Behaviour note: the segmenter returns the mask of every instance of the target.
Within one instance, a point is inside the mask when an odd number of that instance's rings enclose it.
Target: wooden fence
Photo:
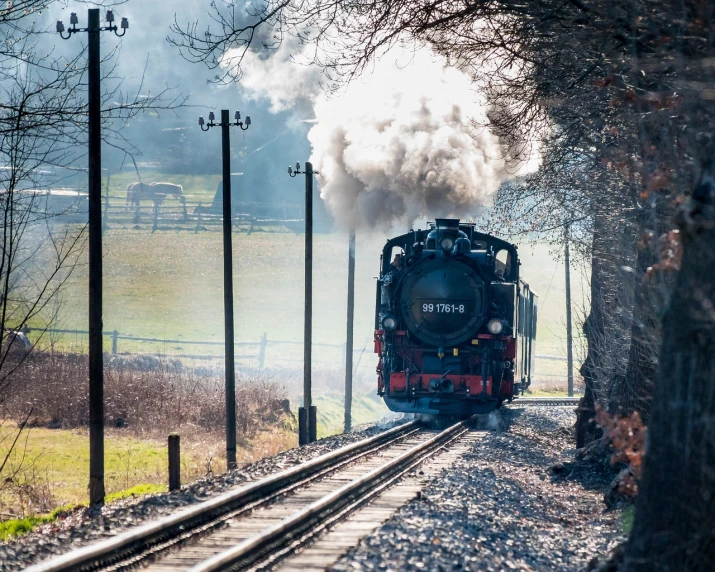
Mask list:
[[[210,203],[195,203],[183,202],[170,197],[161,202],[144,201],[136,205],[127,205],[124,196],[105,196],[103,197],[102,214],[102,223],[103,231],[114,226],[150,227],[153,232],[157,230],[192,230],[196,233],[211,230],[220,230],[223,220],[221,208],[212,208]],[[241,202],[232,205],[232,222],[237,231],[246,230],[250,232],[265,227],[283,227],[294,232],[302,232],[304,227],[305,209],[304,204],[287,204],[275,205]],[[86,223],[88,214],[86,195],[78,195],[71,205],[60,205],[48,200],[36,206],[37,214],[43,214],[58,223]],[[314,212],[314,219],[315,232],[330,232],[333,223],[325,213]]]
[[[104,195],[102,201],[102,225],[103,231],[114,226],[151,228],[152,232],[159,230],[191,230],[195,232],[220,229],[223,221],[222,208],[212,208],[211,202],[188,202],[169,197],[162,201],[143,200],[138,204],[126,204],[126,196]],[[302,232],[304,227],[305,209],[304,204],[269,204],[250,202],[232,203],[232,220],[236,230],[250,232],[266,227],[283,227],[294,232]],[[68,189],[51,191],[41,190],[27,192],[38,193],[38,199],[30,202],[32,212],[38,217],[57,223],[87,223],[88,205],[87,195]],[[333,222],[323,208],[314,211],[314,232],[330,232]]]
[[[198,360],[223,360],[224,341],[182,340],[135,336],[114,330],[102,332],[107,342],[111,342],[111,354],[128,356],[149,355],[159,358],[172,358]],[[236,360],[248,360],[247,365],[254,365],[261,370],[267,367],[269,352],[272,364],[302,363],[302,341],[284,340],[269,340],[265,332],[258,341],[235,342]],[[152,345],[177,346],[183,350],[183,346],[215,348],[219,351],[215,353],[202,353],[184,352],[176,353],[144,351],[138,352],[120,351],[121,341]],[[345,344],[316,343],[312,345],[319,350],[313,354],[313,361],[318,364],[345,366]],[[67,329],[38,330],[49,335],[72,335],[88,338],[88,331]],[[368,342],[361,348],[353,349],[354,363],[360,363],[365,355],[372,356],[372,345]],[[299,351],[282,352],[278,355],[269,350],[280,346],[300,346]],[[567,357],[551,355],[535,355],[536,360],[559,361],[565,362]],[[565,379],[565,375],[541,373],[535,377],[561,378]],[[374,363],[368,359],[367,364],[374,368]]]
[[[218,209],[213,209],[200,203],[186,204],[167,200],[161,206],[157,203],[134,206],[126,206],[115,203],[105,204],[103,208],[103,229],[109,228],[113,225],[151,227],[153,231],[164,229],[172,229],[192,230],[196,233],[208,230],[219,230],[223,221],[222,212]],[[262,226],[282,226],[299,233],[304,226],[304,205],[269,205],[253,203],[239,203],[232,206],[232,223],[239,228],[247,227],[248,233]]]

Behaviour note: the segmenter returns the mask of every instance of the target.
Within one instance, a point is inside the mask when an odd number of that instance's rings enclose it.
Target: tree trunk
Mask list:
[[[624,316],[630,314],[630,276],[624,277],[620,267],[630,259],[623,252],[623,241],[632,245],[632,240],[623,234],[624,228],[609,217],[608,213],[596,213],[594,219],[591,270],[590,297],[590,312],[583,324],[583,331],[588,347],[587,356],[580,369],[580,373],[585,383],[585,391],[577,409],[576,444],[579,449],[600,436],[601,432],[593,420],[596,402],[604,400],[615,372],[621,373],[626,367],[622,349],[628,346],[628,332],[623,332]]]
[[[627,571],[711,571],[715,560],[715,162],[706,165],[688,206],[680,217],[679,225],[684,249],[682,264],[663,324],[663,336],[657,380],[652,405],[643,476],[637,501],[635,523],[627,546],[623,569]]]
[[[636,410],[646,421],[651,398],[653,382],[656,376],[658,359],[658,349],[661,342],[659,318],[655,301],[654,291],[657,287],[646,275],[648,268],[657,262],[652,243],[639,248],[636,257],[635,271],[636,281],[634,293],[631,333],[627,368],[624,375],[615,377],[608,396],[608,408],[611,414],[627,415]]]

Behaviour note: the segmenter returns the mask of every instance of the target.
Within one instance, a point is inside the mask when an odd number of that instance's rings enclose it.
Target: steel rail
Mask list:
[[[227,550],[216,555],[190,568],[188,572],[215,572],[229,570],[245,570],[259,562],[269,560],[271,564],[281,555],[303,543],[328,524],[347,514],[386,488],[392,483],[438,450],[467,432],[468,420],[457,423],[433,437],[307,506],[273,526]]]
[[[529,406],[577,406],[580,400],[580,397],[520,397],[511,402],[510,406],[518,406],[522,405]]]
[[[308,481],[319,477],[349,462],[392,443],[419,430],[417,422],[411,421],[362,441],[356,442],[255,482],[227,492],[197,505],[119,534],[113,537],[44,561],[26,568],[24,572],[63,572],[99,569],[103,567],[116,566],[123,561],[131,560],[133,564],[156,551],[153,547],[159,546],[163,549],[215,527],[237,511],[251,509]]]

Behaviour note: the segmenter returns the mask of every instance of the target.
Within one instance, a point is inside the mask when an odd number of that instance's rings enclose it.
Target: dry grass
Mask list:
[[[154,438],[187,427],[211,433],[221,430],[224,424],[224,379],[218,375],[199,375],[193,370],[187,370],[159,361],[151,370],[109,366],[105,368],[104,382],[105,416],[107,425],[126,429],[136,436]],[[73,428],[88,425],[87,356],[74,354],[57,354],[53,357],[44,353],[34,353],[14,376],[14,381],[2,404],[6,416],[18,421],[27,414],[29,404],[34,409],[29,424],[54,428]],[[284,411],[281,403],[284,391],[278,384],[255,378],[239,378],[236,383],[237,425],[239,433],[251,436],[262,428],[278,422]]]
[[[106,486],[109,493],[123,491],[139,485],[165,485],[167,477],[166,437],[169,433],[178,432],[182,439],[182,481],[187,482],[203,475],[224,472],[225,462],[223,378],[216,375],[198,375],[192,370],[181,371],[163,364],[158,369],[150,370],[110,367],[105,368],[106,435],[105,444]],[[17,432],[17,426],[33,408],[28,425],[3,471],[0,491],[0,519],[45,513],[65,504],[76,504],[85,500],[88,471],[88,443],[87,356],[68,354],[51,356],[38,353],[33,355],[16,375],[10,392],[4,396],[0,418],[5,420],[0,426],[0,459],[4,458]],[[297,445],[292,416],[284,410],[284,389],[275,382],[238,377],[236,390],[239,463],[248,463]]]

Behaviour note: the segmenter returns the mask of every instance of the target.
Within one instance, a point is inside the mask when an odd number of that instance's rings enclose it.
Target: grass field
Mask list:
[[[222,341],[223,337],[223,292],[222,241],[218,226],[207,232],[164,230],[151,232],[150,223],[141,227],[111,225],[104,236],[104,329],[141,336],[174,339]],[[303,236],[287,232],[236,233],[233,239],[235,324],[237,341],[258,341],[264,332],[270,340],[302,341],[303,289]],[[344,343],[347,260],[347,237],[345,233],[314,235],[314,342],[319,343]],[[526,242],[520,245],[521,275],[540,296],[537,354],[565,356],[564,268],[554,258],[548,245]],[[372,337],[375,285],[379,256],[386,233],[359,233],[356,254],[356,296],[355,347],[369,350]],[[189,203],[211,201],[221,175],[172,175],[149,169],[137,172],[125,170],[111,174],[108,185],[113,205],[123,204],[127,185],[140,179],[145,182],[166,181],[182,185]],[[67,293],[57,326],[70,329],[87,329],[86,270],[81,267]],[[173,353],[196,353],[197,347],[148,345],[122,341],[120,351],[143,351]],[[286,358],[283,367],[301,368],[301,348],[296,345],[271,349],[269,353]],[[558,362],[540,361],[537,369],[555,380],[565,376],[565,364]],[[574,317],[583,306],[581,273],[574,269],[572,279]],[[316,365],[334,366],[337,354],[315,348]],[[374,358],[363,354],[362,364],[368,372],[374,365]],[[221,353],[221,348],[200,347],[201,353]],[[65,338],[60,344],[82,344],[85,340]]]
[[[221,234],[217,232],[179,232],[115,227],[107,231],[104,240],[104,330],[162,339],[223,341],[223,282]],[[301,342],[303,314],[303,236],[287,232],[236,233],[233,240],[235,324],[237,341],[257,342],[265,332],[269,340]],[[315,343],[342,344],[345,339],[346,257],[347,239],[343,233],[314,236],[314,297],[313,334]],[[563,266],[553,260],[546,245],[531,244],[521,247],[522,274],[541,297],[537,346],[537,354],[565,355],[565,321]],[[369,235],[358,240],[356,259],[356,293],[355,348],[367,348],[360,363],[367,368],[375,367],[371,349],[376,273],[383,236]],[[86,268],[80,267],[66,291],[57,327],[72,329],[87,329]],[[177,344],[141,344],[123,340],[119,350],[135,352],[196,353],[199,348]],[[284,367],[300,368],[301,348],[297,345],[269,349],[266,366],[274,365],[271,357]],[[316,347],[314,351],[316,366],[333,366],[340,352]],[[538,365],[542,373],[565,376],[565,366],[560,362],[541,361]],[[573,286],[575,309],[583,303],[579,282]],[[82,344],[85,340],[66,335],[61,344]],[[213,349],[202,347],[199,351],[222,353],[220,346]]]
[[[87,433],[83,430],[57,430],[42,428],[31,428],[23,434],[20,442],[11,455],[3,475],[14,475],[11,482],[0,488],[0,504],[6,513],[9,508],[20,515],[48,512],[57,505],[80,504],[86,500],[89,460]],[[108,493],[115,493],[137,485],[149,483],[163,486],[166,481],[166,447],[157,442],[124,436],[120,431],[108,429],[105,444],[106,489]],[[4,458],[7,447],[16,432],[16,426],[6,421],[0,429],[0,456]],[[188,451],[183,454],[184,471],[187,476],[196,476],[200,461]]]

